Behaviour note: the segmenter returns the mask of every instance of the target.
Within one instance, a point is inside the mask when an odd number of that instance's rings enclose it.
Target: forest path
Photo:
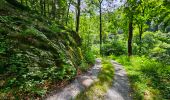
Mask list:
[[[84,74],[77,77],[73,82],[57,93],[46,98],[46,100],[71,100],[75,98],[80,92],[84,90],[90,86],[96,81],[97,81],[97,77],[99,72],[100,72],[101,68],[101,59],[96,59],[96,64],[89,70]]]
[[[113,82],[113,86],[108,90],[105,96],[105,100],[132,100],[132,98],[130,94],[130,88],[128,78],[126,72],[123,67],[123,66],[116,62],[112,60],[111,61],[112,63],[115,68],[115,74]]]
[[[72,83],[67,86],[62,90],[53,95],[50,96],[45,99],[48,100],[74,100],[74,99],[80,92],[84,90],[90,86],[95,82],[97,81],[97,77],[99,72],[100,72],[101,68],[101,59],[96,59],[96,64],[86,73],[77,77]],[[107,90],[107,92],[104,97],[105,99],[103,100],[132,100],[132,97],[130,95],[130,88],[128,78],[126,73],[123,67],[123,66],[112,60],[111,61],[115,69],[115,74],[112,87],[111,88]]]

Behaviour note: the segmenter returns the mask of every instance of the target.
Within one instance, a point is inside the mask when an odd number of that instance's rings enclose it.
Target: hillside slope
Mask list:
[[[65,26],[58,25],[54,22],[42,17],[36,13],[20,11],[11,5],[1,0],[0,7],[0,88],[0,98],[6,99],[23,98],[33,98],[39,96],[43,96],[51,88],[49,86],[62,80],[70,80],[76,75],[78,67],[82,62],[83,58],[80,47],[81,43],[81,39],[77,33],[64,27]]]

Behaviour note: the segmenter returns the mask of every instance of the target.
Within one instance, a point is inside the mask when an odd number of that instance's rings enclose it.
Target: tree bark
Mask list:
[[[132,45],[133,31],[133,17],[131,17],[129,21],[129,30],[128,43],[128,56],[131,56],[132,54]]]
[[[21,4],[23,4],[23,0],[21,0]]]
[[[43,0],[43,8],[44,16],[46,16],[46,0]]]
[[[51,10],[52,14],[54,20],[56,17],[56,0],[53,0],[52,5],[52,12]]]
[[[78,33],[79,32],[79,28],[80,18],[80,6],[81,0],[77,0],[77,11],[76,24],[76,32]]]
[[[100,1],[100,8],[99,6],[100,10],[100,56],[102,53],[102,12],[101,7],[102,1]]]
[[[49,0],[47,2],[47,13],[48,15],[46,16],[50,17],[50,4]]]
[[[40,7],[41,15],[43,15],[43,2],[44,1],[40,0]]]
[[[142,24],[139,28],[139,44],[140,42],[139,46],[140,44],[139,48],[139,52],[141,55],[142,42],[142,38],[143,30],[143,26]]]
[[[27,7],[28,5],[28,0],[25,0],[25,3]]]
[[[69,13],[70,9],[71,1],[69,1],[67,12],[66,22],[66,26],[67,26],[69,18]]]

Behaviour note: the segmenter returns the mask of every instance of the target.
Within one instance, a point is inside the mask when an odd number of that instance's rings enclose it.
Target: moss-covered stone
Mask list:
[[[77,33],[62,26],[60,26],[49,20],[41,17],[34,13],[32,14],[25,12],[17,11],[17,13],[13,12],[12,8],[9,7],[10,10],[4,9],[10,12],[5,15],[0,17],[0,77],[3,82],[1,85],[0,93],[3,94],[2,98],[6,97],[7,99],[9,94],[17,97],[22,97],[21,95],[26,95],[28,92],[28,95],[32,94],[37,95],[43,95],[45,92],[40,89],[40,85],[44,84],[45,80],[52,81],[68,80],[72,78],[76,75],[77,67],[82,63],[83,57],[81,53],[81,49],[79,48],[81,39]],[[22,90],[22,94],[21,93]]]

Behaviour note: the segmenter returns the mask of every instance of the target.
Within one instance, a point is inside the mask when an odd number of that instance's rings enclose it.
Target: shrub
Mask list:
[[[155,47],[151,50],[150,55],[150,57],[155,58],[157,60],[166,64],[170,64],[170,41],[169,36],[170,38],[170,33],[164,33],[158,32],[155,34],[155,38],[157,39],[157,44],[155,44]]]
[[[85,51],[84,56],[84,60],[85,58],[86,63],[90,64],[94,64],[95,62],[95,57],[92,51]]]
[[[117,56],[119,56],[125,54],[126,54],[126,49],[124,45],[123,46],[121,42],[112,42],[112,44],[104,44],[102,50],[103,54],[108,56],[109,55],[113,54]]]
[[[79,66],[80,70],[85,71],[89,68],[89,65],[85,62],[83,61],[80,66],[80,68]]]
[[[134,47],[133,52],[134,54],[138,54],[142,55],[140,54],[147,55],[150,53],[150,49],[151,51],[154,47],[157,41],[156,40],[154,36],[155,33],[151,32],[147,32],[149,31],[143,33],[141,43],[142,43],[141,46],[141,52],[139,52],[140,44],[139,38],[139,34],[135,35],[133,41],[133,45]]]

